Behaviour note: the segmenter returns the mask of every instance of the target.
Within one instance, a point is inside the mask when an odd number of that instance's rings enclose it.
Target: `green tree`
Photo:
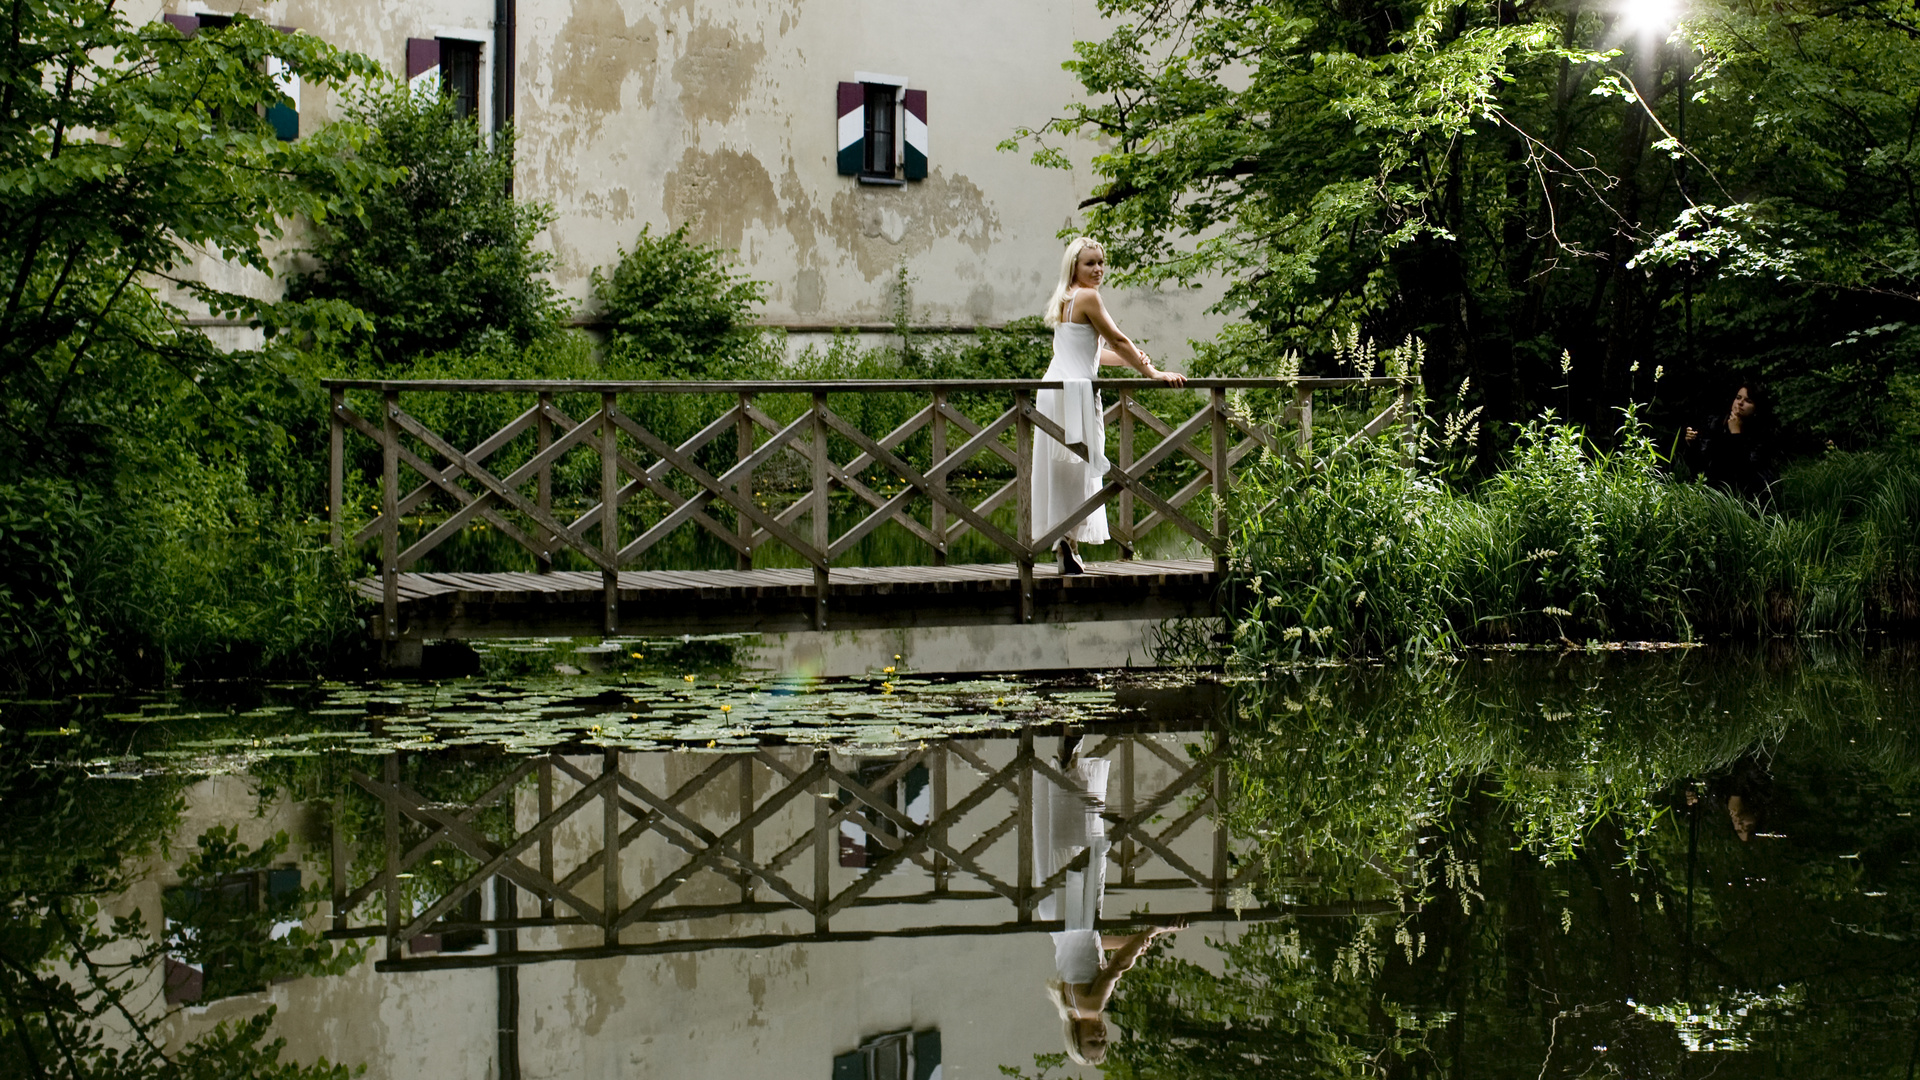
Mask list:
[[[221,405],[255,380],[246,377],[262,355],[221,353],[183,322],[181,309],[160,299],[158,286],[169,279],[219,312],[259,320],[271,334],[289,327],[324,332],[359,319],[346,304],[265,302],[183,277],[195,249],[258,271],[271,272],[270,251],[290,219],[322,220],[353,207],[357,196],[386,171],[351,152],[365,134],[356,123],[328,125],[295,142],[280,142],[262,115],[264,107],[288,102],[266,69],[271,57],[309,84],[341,84],[377,73],[375,64],[304,34],[282,34],[250,17],[188,39],[159,22],[133,28],[110,0],[10,4],[0,20],[0,305],[0,462],[68,467],[112,441],[108,431],[125,428],[131,402],[184,392],[204,405],[199,416],[181,418],[223,433],[239,420]]]
[[[344,603],[324,601],[325,589],[292,587],[305,601],[321,598],[305,615],[275,599],[282,586],[326,577],[278,501],[289,496],[248,475],[249,464],[286,454],[283,426],[272,421],[300,402],[318,406],[292,335],[323,341],[365,319],[339,300],[268,301],[208,286],[191,275],[199,252],[266,274],[289,222],[354,213],[361,194],[390,171],[354,153],[365,128],[352,122],[322,126],[296,141],[281,141],[264,118],[264,109],[288,102],[267,69],[271,60],[312,86],[343,86],[379,74],[372,60],[337,50],[306,33],[283,34],[248,16],[189,38],[158,22],[134,27],[112,0],[23,0],[0,11],[0,679],[43,684],[148,663],[164,669],[170,655],[277,636],[284,645],[314,615],[337,630]],[[166,297],[168,283],[217,313],[256,321],[267,332],[264,348],[223,353]],[[292,576],[268,583],[258,568],[278,551]]]
[[[1172,6],[1152,0],[1103,0],[1115,29],[1068,64],[1085,96],[1031,136],[1041,164],[1069,164],[1054,135],[1099,136],[1086,224],[1131,279],[1188,281],[1215,274],[1229,283],[1221,309],[1246,320],[1233,359],[1306,351],[1310,373],[1351,325],[1382,341],[1425,338],[1428,385],[1451,389],[1467,376],[1491,419],[1530,419],[1547,405],[1604,428],[1614,407],[1653,397],[1674,421],[1725,407],[1734,379],[1756,373],[1782,384],[1780,417],[1805,438],[1874,439],[1892,421],[1883,406],[1888,378],[1917,368],[1914,333],[1920,218],[1910,188],[1920,51],[1909,6],[1890,0],[1841,5],[1709,0],[1687,6],[1678,28],[1640,19],[1634,7],[1474,6],[1446,0],[1217,0]]]
[[[543,275],[552,263],[552,254],[534,250],[533,242],[555,217],[549,206],[512,197],[513,141],[510,128],[483,139],[474,120],[456,117],[451,99],[426,97],[401,86],[360,98],[348,114],[372,133],[358,153],[365,162],[399,174],[398,182],[366,194],[359,214],[317,221],[312,249],[321,269],[292,281],[290,295],[343,301],[366,313],[372,322],[357,341],[381,366],[406,365],[426,353],[480,348],[494,341],[520,347],[560,326],[568,307]]]

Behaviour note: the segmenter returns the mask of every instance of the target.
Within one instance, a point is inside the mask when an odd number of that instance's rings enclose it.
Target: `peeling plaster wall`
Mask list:
[[[1038,312],[1054,283],[1061,245],[1054,233],[1075,218],[1092,175],[1042,170],[995,147],[1017,127],[1044,122],[1077,88],[1061,67],[1074,41],[1104,30],[1090,2],[986,0],[961,7],[924,0],[784,0],[654,4],[600,0],[574,8],[523,3],[518,97],[522,158],[519,191],[553,203],[561,217],[551,233],[562,288],[580,297],[589,271],[613,261],[646,224],[658,230],[686,225],[697,239],[736,249],[747,272],[770,283],[768,322],[873,323],[891,317],[894,276],[903,265],[914,278],[915,321],[942,324],[996,323]],[[863,185],[835,171],[835,84],[859,71],[889,72],[928,92],[931,176],[901,187]],[[1125,293],[1114,300],[1123,329],[1165,347],[1214,332],[1218,320],[1201,314],[1216,290]]]
[[[686,224],[695,238],[737,250],[742,270],[770,284],[764,316],[769,323],[852,324],[889,321],[896,273],[903,266],[913,276],[914,322],[948,325],[997,324],[1040,311],[1058,273],[1059,230],[1074,222],[1094,179],[1084,163],[1096,149],[1089,141],[1066,147],[1083,165],[1072,172],[1044,170],[995,146],[1021,126],[1039,126],[1076,95],[1077,83],[1060,68],[1076,41],[1105,34],[1093,0],[979,0],[963,6],[929,0],[518,0],[513,84],[519,148],[516,194],[551,203],[560,216],[544,240],[556,254],[555,280],[564,293],[584,302],[591,270],[611,264],[646,225],[660,231]],[[135,22],[174,12],[241,11],[309,32],[403,72],[408,37],[485,36],[492,54],[494,0],[215,0],[150,0],[129,11]],[[930,176],[902,187],[862,185],[835,170],[835,85],[860,71],[895,73],[929,94]],[[1221,290],[1118,290],[1110,303],[1122,328],[1160,355],[1178,359],[1188,338],[1211,338],[1222,320],[1203,312]],[[303,89],[301,119],[305,129],[337,116],[339,104],[320,86]],[[262,277],[249,287],[271,292],[275,283]]]

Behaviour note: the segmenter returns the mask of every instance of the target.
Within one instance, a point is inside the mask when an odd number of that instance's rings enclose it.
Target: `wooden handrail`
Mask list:
[[[512,393],[677,393],[746,393],[750,394],[995,391],[1061,389],[1063,382],[1037,379],[851,379],[847,380],[635,381],[595,380],[434,380],[323,379],[320,386],[329,390],[372,390]],[[1419,377],[1338,378],[1305,377],[1289,379],[1262,377],[1190,378],[1185,385],[1186,390],[1300,388],[1308,391],[1362,387],[1385,389],[1420,385]],[[1103,386],[1121,385],[1130,390],[1178,390],[1158,381],[1135,377],[1121,376],[1101,380]]]
[[[484,523],[531,552],[541,571],[551,570],[554,552],[569,548],[602,573],[607,634],[618,631],[618,572],[684,524],[703,528],[733,549],[739,569],[752,569],[754,551],[771,540],[791,549],[815,570],[815,626],[825,630],[831,565],[874,529],[893,521],[930,546],[936,563],[945,563],[955,538],[972,531],[1020,566],[1022,621],[1033,619],[1033,568],[1068,530],[1094,513],[1118,511],[1111,530],[1127,560],[1148,531],[1166,523],[1185,531],[1223,566],[1227,553],[1226,499],[1237,463],[1258,450],[1300,456],[1311,453],[1315,391],[1358,388],[1392,391],[1391,400],[1340,449],[1395,429],[1411,453],[1417,377],[1375,378],[1228,378],[1188,380],[1200,407],[1179,423],[1161,419],[1141,404],[1142,391],[1182,392],[1145,379],[1107,379],[1106,423],[1118,426],[1118,444],[1101,489],[1040,535],[1031,526],[1032,453],[1038,435],[1064,440],[1062,429],[1035,407],[1035,392],[1065,385],[1045,380],[577,381],[324,379],[330,400],[329,493],[333,542],[342,548],[380,541],[384,639],[398,640],[400,572],[466,527]],[[401,406],[402,394],[525,393],[537,401],[469,449],[460,449]],[[619,407],[623,396],[706,393],[731,398],[722,413],[676,445]],[[381,462],[379,515],[349,538],[345,530],[345,453],[349,432],[377,443]],[[928,403],[889,433],[868,433],[833,409],[834,395],[925,394]],[[582,514],[558,513],[552,498],[553,469],[560,459],[575,452],[599,456],[597,501]],[[757,474],[784,456],[804,466],[810,488],[778,512],[756,502]],[[1287,440],[1235,411],[1229,390],[1272,390],[1288,403],[1281,420],[1299,430]],[[977,503],[951,487],[951,475],[981,455],[1014,473],[1013,480]],[[448,518],[402,549],[400,520],[436,499],[452,504]],[[836,486],[864,503],[865,515],[836,538],[829,519],[830,494]],[[664,511],[623,537],[620,506],[642,492],[666,503]],[[1008,405],[985,423],[953,406],[954,394],[1004,395]],[[503,475],[486,464],[503,448],[531,439],[531,456]],[[756,398],[807,398],[800,415],[783,423],[758,406]],[[1149,476],[1177,463],[1186,482],[1169,496],[1149,485]],[[381,414],[362,416],[350,406],[347,391],[376,391]],[[1211,522],[1194,521],[1181,510],[1204,490],[1212,496]],[[908,441],[925,438],[930,455],[923,469],[905,454]],[[1017,517],[1010,531],[990,519],[1011,500]],[[829,440],[857,451],[846,463],[834,458]],[[715,451],[731,443],[731,467],[714,463]],[[666,483],[675,471],[692,482],[691,490]],[[1143,449],[1136,445],[1142,428],[1158,441]],[[403,472],[418,478],[403,491]]]

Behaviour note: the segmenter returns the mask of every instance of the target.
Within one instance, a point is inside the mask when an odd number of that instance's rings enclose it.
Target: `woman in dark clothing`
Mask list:
[[[1772,480],[1764,468],[1765,448],[1758,418],[1759,394],[1752,384],[1743,384],[1738,390],[1727,413],[1699,429],[1688,427],[1685,436],[1700,475],[1710,483],[1744,497],[1764,497]]]

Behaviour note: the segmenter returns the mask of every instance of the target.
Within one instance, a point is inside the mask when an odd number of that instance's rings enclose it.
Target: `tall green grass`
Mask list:
[[[1920,615],[1920,462],[1908,455],[1836,453],[1787,471],[1771,508],[1667,476],[1663,456],[1631,413],[1610,449],[1599,449],[1577,428],[1547,419],[1523,426],[1505,468],[1470,488],[1456,487],[1432,469],[1404,468],[1396,447],[1374,446],[1312,466],[1272,457],[1248,471],[1236,500],[1233,568],[1227,585],[1237,657],[1251,663],[1319,656],[1422,653],[1496,642],[1563,642],[1842,630],[1913,623]]]

